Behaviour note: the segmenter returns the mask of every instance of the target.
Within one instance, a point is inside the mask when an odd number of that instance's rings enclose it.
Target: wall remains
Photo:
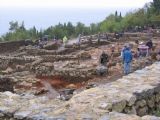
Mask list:
[[[53,119],[72,120],[76,120],[74,119],[80,120],[84,119],[93,120],[154,120],[160,120],[160,117],[150,116],[147,114],[151,114],[155,110],[160,110],[160,62],[158,62],[141,70],[134,71],[135,72],[123,77],[117,81],[86,90],[78,94],[76,94],[68,101],[63,101],[56,99],[48,99],[47,97],[27,96],[22,96],[8,92],[0,93],[0,118],[14,118],[17,120],[23,119],[24,120],[40,120],[38,119],[47,120]]]
[[[19,49],[19,47],[25,45],[25,41],[23,40],[19,41],[15,41],[3,42],[0,43],[0,54],[3,54],[9,52],[13,52]]]

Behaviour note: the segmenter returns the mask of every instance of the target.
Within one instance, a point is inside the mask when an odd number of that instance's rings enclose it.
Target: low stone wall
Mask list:
[[[10,91],[13,92],[14,91],[13,88],[14,84],[12,79],[10,78],[0,76],[0,92]]]
[[[146,37],[148,36],[148,33],[134,32],[133,33],[129,32],[125,32],[122,37],[125,37],[123,38],[128,37],[143,37],[141,36]],[[100,36],[101,40],[104,36],[105,38],[106,36],[107,35],[109,39],[114,38],[115,37],[114,33],[102,33]],[[94,39],[98,39],[98,34],[94,34],[96,35],[84,36],[80,39],[90,39],[90,38]],[[158,34],[154,34],[154,36],[158,36]],[[153,35],[152,33],[151,36]],[[107,39],[108,38],[106,38],[106,39]]]
[[[50,50],[40,49],[33,46],[26,46],[24,47],[20,47],[19,51],[17,52],[25,52],[25,56],[26,55],[38,56],[43,55],[55,55],[56,53],[56,51],[54,50]]]
[[[126,113],[131,114],[136,114],[140,116],[146,115],[150,113],[156,109],[159,109],[160,101],[160,74],[160,63],[155,63],[155,64],[142,70],[139,70],[127,76],[124,76],[123,78],[109,84],[104,85],[99,88],[94,88],[87,91],[83,92],[78,95],[77,95],[72,98],[73,102],[78,100],[78,102],[71,104],[77,104],[80,106],[84,106],[87,102],[87,106],[91,106],[96,109],[110,111],[114,111]],[[82,102],[86,101],[85,102],[85,103]],[[92,104],[95,103],[97,104]]]
[[[0,69],[3,70],[7,69],[9,67],[15,67],[17,65],[26,65],[24,64],[32,62],[38,59],[37,57],[29,56],[18,57],[4,56],[0,56]]]
[[[2,54],[9,52],[13,52],[19,49],[19,47],[25,45],[25,41],[21,40],[22,41],[17,41],[5,42],[1,42],[0,45],[0,54],[1,54],[4,53]]]
[[[80,93],[76,94],[68,101],[61,101],[57,99],[49,99],[46,97],[22,96],[10,93],[11,92],[0,93],[0,110],[1,118],[7,117],[11,118],[27,120],[27,119],[34,120],[42,119],[43,120],[55,119],[70,120],[76,120],[74,119],[80,120],[84,119],[95,120],[154,120],[160,120],[160,118],[153,116],[147,116],[154,110],[159,109],[160,103],[160,61],[152,65],[141,70],[138,70],[133,73],[123,77],[117,81],[86,90]],[[142,115],[144,117],[138,117]]]
[[[95,74],[96,71],[95,68],[86,68],[82,69],[74,68],[68,68],[54,69],[54,65],[49,63],[47,64],[50,66],[48,66],[44,63],[43,63],[39,65],[34,68],[33,69],[33,70],[37,77],[38,76],[44,77],[53,76],[59,76],[63,78],[64,78],[65,81],[70,82],[83,82],[85,80],[89,80],[87,79],[91,78],[91,76]]]
[[[83,51],[83,52],[80,53],[76,55],[43,55],[40,57],[44,60],[41,61],[46,62],[50,62],[61,61],[72,60],[76,60],[80,59],[84,60],[87,59],[91,59],[91,55],[88,53]]]

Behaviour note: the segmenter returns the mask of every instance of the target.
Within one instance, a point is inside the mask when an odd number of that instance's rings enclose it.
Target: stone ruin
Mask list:
[[[134,40],[138,38],[145,40],[148,38],[143,34],[126,33],[123,37],[118,40],[114,40],[113,34],[108,34],[108,39],[105,38],[106,34],[105,33],[100,36],[102,37],[100,43],[97,43],[97,35],[88,36],[84,36],[80,48],[74,44],[69,44],[65,46],[52,48],[55,44],[50,43],[42,49],[37,48],[32,45],[25,46],[24,42],[9,43],[9,47],[15,46],[16,43],[18,47],[11,51],[6,48],[8,43],[0,43],[1,49],[4,49],[0,56],[0,81],[1,85],[0,90],[0,119],[12,120],[17,120],[21,119],[26,120],[52,120],[56,119],[69,120],[81,119],[98,120],[117,120],[121,119],[134,120],[160,120],[160,118],[148,115],[153,115],[153,111],[159,110],[160,95],[159,90],[159,62],[153,63],[156,61],[151,58],[143,58],[140,60],[135,59],[133,62],[133,73],[127,76],[122,77],[123,75],[121,58],[119,58],[120,54],[120,50],[127,39],[133,46],[133,52],[134,50]],[[103,50],[110,55],[111,44],[115,44],[117,46],[113,55],[112,61],[108,63],[109,68],[108,73],[102,77],[97,75],[97,69],[99,56]],[[154,44],[157,44],[158,37],[154,36]],[[152,65],[147,68],[146,65]]]

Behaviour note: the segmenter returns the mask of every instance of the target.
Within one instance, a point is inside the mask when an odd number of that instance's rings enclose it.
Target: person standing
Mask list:
[[[130,73],[131,71],[131,67],[132,57],[132,53],[129,46],[126,46],[125,50],[124,50],[123,54],[122,58],[123,57],[124,71],[125,76],[126,75]]]
[[[149,51],[149,47],[147,46],[142,42],[141,41],[138,47],[139,53],[140,53],[140,57],[144,57],[148,56]]]
[[[127,46],[127,44],[124,44],[123,48],[122,48],[120,57],[122,58],[123,56],[123,54]]]
[[[106,66],[107,64],[108,61],[109,63],[109,58],[108,54],[107,54],[103,51],[100,57],[99,61],[101,65]]]
[[[81,34],[79,34],[77,41],[78,46],[80,43],[81,45]]]
[[[64,46],[67,44],[68,40],[66,36],[63,37],[63,42]]]
[[[81,40],[81,34],[79,34],[77,40],[77,44],[80,50]]]
[[[101,76],[106,75],[104,74],[108,73],[107,61],[108,62],[109,62],[109,58],[108,54],[103,51],[101,55],[100,54],[99,64],[96,69],[97,74]]]
[[[98,34],[98,45],[100,42],[100,31]]]
[[[146,46],[148,46],[149,54],[151,53],[153,47],[153,43],[151,39],[148,41],[147,40]]]

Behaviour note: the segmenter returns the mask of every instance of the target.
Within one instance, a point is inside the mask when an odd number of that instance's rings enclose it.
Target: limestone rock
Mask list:
[[[14,118],[21,120],[27,117],[27,115],[28,117],[30,113],[31,115],[31,111],[24,111],[22,112],[17,112],[14,114]]]
[[[106,75],[107,74],[107,70],[108,70],[106,66],[97,66],[96,71],[97,75]]]
[[[160,100],[160,94],[156,94],[155,98],[155,102],[157,102],[157,104]]]
[[[47,44],[43,46],[44,49],[49,50],[57,50],[60,45],[55,42],[48,42]]]
[[[9,74],[13,72],[13,69],[9,67],[5,70],[0,72],[4,74]]]
[[[25,66],[21,65],[16,65],[16,71],[20,71],[18,72],[23,71],[25,70]]]
[[[124,100],[121,101],[113,103],[112,108],[112,110],[118,112],[122,112],[126,106],[126,101]]]
[[[91,59],[91,55],[87,52],[82,52],[80,53],[76,56],[80,59]]]
[[[111,118],[108,120],[141,120],[141,118],[135,115],[130,115],[119,113],[114,112],[110,112],[109,114],[109,118]]]
[[[99,105],[99,109],[108,110],[110,110],[112,108],[112,104],[103,102],[104,103],[100,103]]]
[[[148,107],[144,106],[146,107],[139,108],[137,111],[137,115],[142,116],[146,115],[148,112]]]
[[[143,116],[142,119],[143,120],[160,120],[160,117],[153,116],[145,115],[147,116]]]
[[[136,102],[136,108],[140,107],[144,107],[146,105],[146,101],[143,99],[144,100],[140,100]]]
[[[147,104],[149,108],[151,108],[155,107],[155,96],[151,97],[150,96],[148,100],[147,98]]]
[[[124,110],[125,113],[130,114],[137,114],[135,107],[126,107]]]

